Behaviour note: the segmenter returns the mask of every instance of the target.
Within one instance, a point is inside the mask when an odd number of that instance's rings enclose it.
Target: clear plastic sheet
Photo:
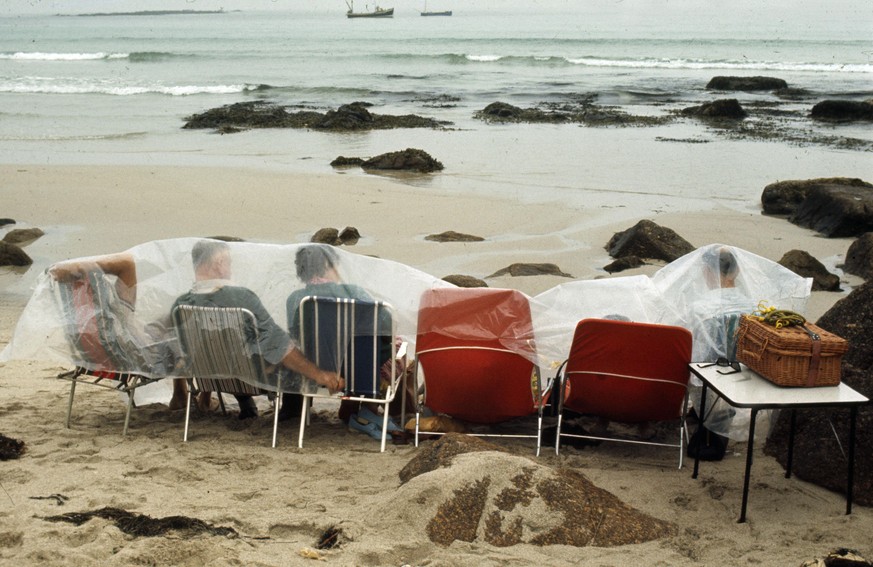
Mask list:
[[[516,329],[494,322],[513,320],[500,314],[499,309],[513,308],[511,302],[484,308],[471,324],[438,330],[452,336],[497,341],[539,365],[545,378],[568,355],[576,324],[583,318],[612,318],[677,325],[690,329],[694,337],[694,360],[711,360],[729,353],[729,333],[725,333],[724,317],[753,311],[760,301],[803,313],[812,283],[771,261],[740,249],[714,244],[692,252],[659,270],[653,277],[637,276],[566,282],[534,297],[514,294],[529,302],[533,326]],[[132,284],[130,274],[118,275],[118,262],[107,262],[105,257],[84,258],[56,264],[40,277],[0,360],[33,359],[78,366],[83,364],[81,352],[69,339],[71,314],[64,309],[61,287],[96,270],[110,290],[109,308],[97,312],[116,329],[128,329],[119,348],[136,353],[106,370],[134,372],[151,376],[173,375],[173,358],[179,355],[170,315],[175,301],[196,286],[192,252],[200,238],[151,241],[109,258],[129,260],[135,268]],[[414,356],[416,334],[430,329],[418,329],[419,304],[425,290],[454,286],[435,277],[397,262],[352,253],[339,248],[309,244],[281,245],[229,242],[230,270],[224,279],[253,292],[276,325],[289,332],[289,307],[306,295],[379,299],[392,305],[396,334],[408,342],[409,353]],[[725,249],[736,263],[732,281],[718,277]],[[158,384],[154,388],[160,392],[144,401],[168,401],[170,386]],[[200,281],[197,285],[207,287],[229,283]],[[49,272],[66,273],[64,282],[56,280]]]

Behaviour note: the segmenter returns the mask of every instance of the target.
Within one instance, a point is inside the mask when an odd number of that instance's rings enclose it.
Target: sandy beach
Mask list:
[[[279,447],[269,448],[271,422],[264,417],[243,425],[232,416],[194,415],[190,442],[182,443],[183,415],[158,404],[134,409],[129,435],[121,437],[124,407],[116,393],[83,387],[78,391],[71,429],[64,428],[68,383],[54,379],[64,369],[37,361],[15,361],[0,367],[0,433],[27,443],[21,459],[0,462],[0,561],[28,565],[303,565],[320,558],[333,565],[733,565],[797,565],[840,547],[854,548],[867,558],[873,556],[869,535],[873,511],[857,505],[848,517],[843,496],[794,478],[786,479],[779,464],[756,447],[747,524],[738,524],[746,445],[733,442],[724,461],[702,464],[700,478],[692,480],[690,466],[677,471],[673,451],[616,444],[565,450],[558,456],[548,449],[537,459],[531,440],[497,441],[511,456],[487,452],[467,456],[470,468],[509,474],[523,462],[538,468],[571,467],[633,508],[676,526],[672,535],[646,543],[614,547],[536,546],[527,544],[499,547],[478,541],[441,545],[429,540],[426,527],[440,503],[452,496],[452,484],[439,474],[424,474],[402,485],[397,473],[423,448],[390,445],[381,455],[376,442],[341,426],[329,401],[319,407],[303,449],[296,448],[296,424],[280,427]],[[0,165],[4,196],[1,216],[16,219],[15,228],[37,226],[47,233],[24,248],[35,261],[30,270],[0,270],[0,349],[7,344],[37,274],[54,262],[69,258],[115,252],[155,239],[220,235],[272,243],[306,242],[318,228],[355,226],[363,237],[350,251],[398,261],[439,277],[457,273],[483,278],[515,262],[552,262],[578,279],[611,277],[601,269],[611,260],[603,248],[611,235],[645,218],[674,230],[697,247],[720,241],[777,261],[789,249],[806,250],[835,272],[852,240],[826,239],[783,220],[727,208],[659,214],[657,210],[634,210],[592,217],[591,212],[559,204],[533,204],[471,196],[438,194],[401,179],[353,174],[305,175],[258,169],[103,165]],[[47,516],[105,508],[113,507],[157,518],[179,515],[234,529],[236,537],[217,535],[137,537],[125,534],[108,519],[93,519],[80,525],[46,521]],[[487,278],[489,286],[512,288],[534,295],[568,280],[554,276],[514,277]],[[813,292],[806,315],[814,321],[860,280],[842,275],[844,292]],[[442,243],[426,241],[424,236],[450,230],[485,237],[482,243]],[[341,530],[338,547],[313,552],[320,536],[331,527]],[[653,264],[617,275],[651,274],[661,266]]]

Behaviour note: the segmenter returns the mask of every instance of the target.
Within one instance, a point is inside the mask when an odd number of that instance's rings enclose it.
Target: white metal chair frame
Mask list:
[[[188,438],[191,398],[194,391],[218,391],[235,394],[262,395],[266,393],[268,371],[264,364],[258,344],[257,322],[253,312],[243,308],[232,308],[179,305],[173,310],[173,319],[183,356],[190,374],[185,416],[184,441]],[[276,447],[279,410],[282,393],[282,380],[277,378],[275,387],[268,390],[276,392],[276,408],[273,419],[272,448]],[[252,334],[252,340],[246,340],[245,333],[246,328]],[[222,387],[223,382],[231,387]]]
[[[393,307],[389,303],[381,301],[370,301],[364,302],[353,299],[316,296],[307,296],[302,298],[298,310],[301,348],[306,356],[318,366],[323,357],[321,351],[324,340],[332,340],[334,345],[346,345],[352,339],[357,328],[357,305],[362,302],[373,306],[372,337],[385,335],[384,329],[380,329],[379,315],[384,309],[390,316],[391,361],[395,361],[405,355],[405,344],[398,349],[396,342],[396,319]],[[344,369],[343,377],[346,382],[346,390],[340,397],[344,400],[377,403],[384,406],[380,452],[384,452],[386,447],[389,405],[393,400],[400,386],[405,392],[406,372],[398,376],[396,364],[392,364],[389,380],[384,397],[377,398],[355,396],[353,386],[358,377],[355,361],[355,349],[351,349],[352,360],[333,360],[334,367]],[[302,449],[305,427],[309,422],[309,412],[312,399],[334,397],[327,390],[319,386],[315,392],[303,392],[304,401],[301,413],[298,447]],[[317,313],[323,308],[335,309],[337,325],[332,329],[323,329]],[[378,360],[378,341],[373,341],[372,364],[370,379],[381,380],[381,369]],[[306,305],[314,304],[315,313],[313,328],[307,328],[305,321]],[[305,352],[309,332],[319,339],[315,341],[315,352]],[[346,348],[333,348],[336,355],[341,356],[348,352]],[[401,415],[405,417],[405,395],[401,400]],[[344,374],[350,371],[350,375]]]

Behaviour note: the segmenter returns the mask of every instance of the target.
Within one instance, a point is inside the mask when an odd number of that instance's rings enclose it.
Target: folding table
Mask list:
[[[784,387],[773,384],[744,365],[738,364],[739,371],[729,366],[720,366],[714,363],[696,363],[689,364],[690,371],[702,381],[703,385],[699,415],[705,415],[706,392],[710,388],[732,406],[751,410],[741,511],[738,523],[745,523],[752,461],[755,426],[758,411],[765,409],[791,409],[788,453],[786,467],[786,479],[791,477],[796,408],[829,407],[846,407],[850,409],[850,420],[848,458],[848,472],[846,498],[846,514],[851,514],[853,491],[855,436],[857,412],[858,407],[869,402],[868,398],[842,383],[836,386],[814,387]],[[695,458],[693,478],[697,478],[700,458]]]

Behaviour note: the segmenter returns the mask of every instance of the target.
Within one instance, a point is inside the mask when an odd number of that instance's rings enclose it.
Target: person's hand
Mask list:
[[[51,276],[54,280],[63,282],[72,280],[81,277],[81,273],[80,266],[72,262],[61,262],[51,266],[48,271]]]
[[[328,389],[331,394],[335,394],[344,390],[345,382],[343,378],[339,375],[334,373],[325,372],[325,380],[323,383]]]

